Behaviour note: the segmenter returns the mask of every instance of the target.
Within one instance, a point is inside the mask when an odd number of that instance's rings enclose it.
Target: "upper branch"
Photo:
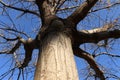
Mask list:
[[[82,30],[81,32],[92,34],[93,33],[103,32],[108,30],[116,26],[116,25],[118,21],[118,19],[115,19],[114,21],[103,26],[104,27],[97,28],[90,30]]]
[[[42,1],[36,0],[36,4],[38,7],[40,13],[41,19],[43,24],[48,24],[49,23],[48,19],[49,20],[55,15],[55,11],[54,8],[48,0],[40,0]]]
[[[92,10],[89,12],[96,12],[102,10],[111,8],[117,5],[120,5],[120,2],[115,2],[117,3],[114,3],[104,7],[96,9],[97,10]]]
[[[89,12],[90,9],[95,5],[98,0],[88,0],[86,1],[75,10],[67,19],[71,21],[76,24],[77,24],[86,17],[86,16]]]
[[[41,16],[39,14],[34,11],[31,11],[27,9],[20,8],[9,5],[4,3],[5,2],[0,1],[0,3],[4,6],[15,10],[24,12],[25,13],[29,13],[33,14],[37,16]]]

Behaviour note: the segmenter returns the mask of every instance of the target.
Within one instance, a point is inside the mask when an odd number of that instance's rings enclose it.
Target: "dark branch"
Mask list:
[[[115,3],[102,8],[101,8],[94,10],[89,11],[91,12],[95,12],[106,9],[111,8],[117,5],[120,5],[120,2],[116,3]]]
[[[1,37],[7,41],[14,41],[20,39],[18,37],[14,38],[8,38],[0,34],[0,38]]]
[[[18,11],[22,11],[24,13],[28,13],[33,14],[39,17],[40,17],[40,15],[34,11],[29,11],[31,10],[21,8],[15,7],[12,6],[4,3],[5,2],[0,1],[0,3],[4,6]]]
[[[35,48],[37,48],[36,45],[37,47],[36,42],[37,44],[36,40],[34,40],[30,38],[28,40],[24,41],[23,45],[24,45],[25,54],[25,58],[22,64],[19,68],[23,68],[27,66],[28,66],[29,62],[30,62],[32,57],[32,53]]]
[[[78,32],[79,36],[79,39],[80,43],[97,43],[102,40],[105,40],[110,38],[114,38],[115,39],[120,38],[120,30],[116,29],[117,30],[110,31],[106,31],[95,33],[90,34],[88,33],[89,34],[86,33]]]
[[[116,19],[112,22],[114,23],[111,23],[107,24],[100,28],[96,28],[91,30],[87,30],[77,31],[78,30],[74,31],[73,32],[74,45],[78,45],[77,46],[84,43],[97,43],[102,40],[106,40],[110,38],[114,38],[115,39],[120,38],[120,30],[119,29],[111,30],[110,29],[114,28],[114,27],[118,21],[118,19]]]
[[[11,50],[7,50],[0,52],[0,54],[12,54],[20,47],[21,43],[19,40]]]
[[[60,0],[56,3],[58,5],[55,6],[55,10],[56,12],[59,11],[60,7],[64,4],[66,0]]]
[[[117,57],[120,58],[120,55],[107,53],[105,52],[97,54],[95,54],[94,57],[97,57],[101,55],[105,55],[113,57]]]
[[[17,33],[23,34],[24,35],[28,38],[30,37],[25,33],[21,31],[19,31],[15,29],[8,27],[6,28],[0,28],[2,30],[7,31],[11,31]]]
[[[20,47],[21,43],[21,41],[19,41],[20,38],[18,37],[12,39],[8,38],[7,38],[4,36],[1,37],[3,38],[7,41],[14,41],[18,40],[18,42],[17,42],[13,48],[10,49],[12,50],[7,50],[0,52],[0,54],[12,54]]]
[[[20,47],[21,43],[19,40],[14,47],[8,52],[11,54],[12,54]]]
[[[88,0],[86,1],[75,10],[67,19],[76,24],[77,24],[86,17],[86,16],[89,12],[90,9],[95,5],[98,0]]]
[[[59,8],[58,11],[67,10],[73,9],[78,7],[80,6],[71,6],[71,7]]]
[[[75,55],[81,58],[82,58],[87,61],[91,68],[95,71],[96,75],[96,77],[99,77],[100,79],[101,80],[105,80],[104,74],[103,73],[101,69],[100,71],[100,69],[96,63],[93,57],[93,56],[86,52],[82,50],[78,47],[73,47],[74,56]]]

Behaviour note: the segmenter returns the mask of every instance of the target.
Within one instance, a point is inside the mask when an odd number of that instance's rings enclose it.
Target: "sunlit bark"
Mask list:
[[[49,34],[44,40],[39,57],[38,64],[37,62],[37,67],[35,75],[35,80],[78,80],[78,76],[76,67],[75,63],[72,49],[71,42],[70,38],[66,35],[62,33],[56,32],[58,33],[54,32],[53,32]]]

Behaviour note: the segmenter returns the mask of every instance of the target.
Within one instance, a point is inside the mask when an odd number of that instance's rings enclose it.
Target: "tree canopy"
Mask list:
[[[82,79],[88,80],[91,79],[98,79],[95,77],[104,78],[107,80],[119,80],[120,78],[120,71],[119,73],[120,65],[120,53],[119,49],[120,27],[120,11],[119,13],[120,7],[120,1],[118,0],[0,0],[0,55],[0,60],[1,65],[0,68],[0,80],[9,79],[7,80],[17,79],[17,80],[21,79],[26,80],[33,79],[36,65],[38,57],[38,46],[36,42],[36,39],[39,33],[43,35],[45,33],[41,31],[43,31],[47,29],[46,24],[47,26],[50,22],[51,16],[49,15],[55,15],[60,18],[59,19],[64,21],[66,23],[64,24],[69,24],[68,28],[70,28],[74,29],[72,34],[74,39],[74,45],[72,45],[77,65],[78,72],[81,80]],[[27,56],[26,53],[30,53]]]

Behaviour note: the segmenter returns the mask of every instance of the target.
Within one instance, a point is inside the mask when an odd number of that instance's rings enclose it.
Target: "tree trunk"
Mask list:
[[[43,41],[41,50],[38,61],[35,74],[35,80],[78,80],[78,76],[77,69],[75,64],[74,57],[71,44],[71,39],[65,34],[61,32],[52,32],[50,33],[45,37]]]

